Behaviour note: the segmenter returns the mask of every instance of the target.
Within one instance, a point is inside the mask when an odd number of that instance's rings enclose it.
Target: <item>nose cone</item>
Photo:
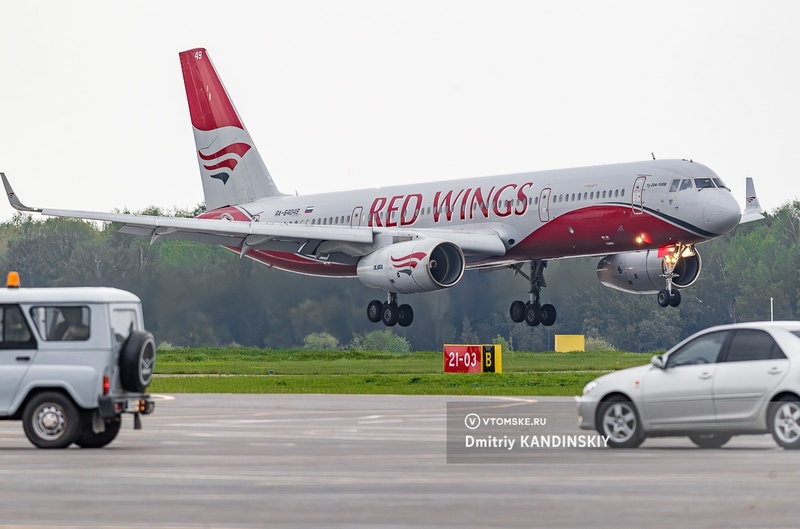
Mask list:
[[[714,195],[710,195],[703,212],[703,218],[705,222],[705,227],[709,232],[722,235],[730,231],[739,224],[741,216],[739,205],[728,190],[712,190]]]

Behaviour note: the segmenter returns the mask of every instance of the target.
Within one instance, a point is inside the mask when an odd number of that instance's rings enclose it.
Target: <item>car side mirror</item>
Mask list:
[[[666,369],[666,365],[664,359],[662,355],[656,355],[652,357],[651,361],[652,365],[658,368],[663,370]]]

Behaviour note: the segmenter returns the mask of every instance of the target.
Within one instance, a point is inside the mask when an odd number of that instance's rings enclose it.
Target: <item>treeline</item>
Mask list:
[[[384,293],[364,286],[356,279],[331,279],[302,276],[268,268],[218,247],[188,242],[159,240],[151,246],[148,238],[117,233],[116,226],[65,219],[19,215],[0,225],[0,261],[3,270],[19,270],[24,286],[112,286],[132,291],[142,298],[147,326],[160,341],[179,346],[221,346],[233,344],[280,349],[324,342],[342,347],[356,347],[376,342],[374,331],[387,331],[382,325],[367,322],[365,309],[370,299],[384,299]],[[601,287],[594,272],[599,258],[551,261],[546,272],[547,288],[543,289],[543,301],[555,304],[559,321],[549,328],[510,323],[508,308],[513,299],[527,300],[528,281],[506,269],[487,273],[469,272],[454,288],[434,293],[401,296],[402,301],[414,306],[415,323],[409,328],[392,327],[390,336],[402,338],[412,350],[439,350],[443,343],[486,343],[497,339],[520,351],[553,350],[553,334],[585,334],[593,343],[630,351],[648,351],[665,348],[696,331],[715,324],[770,318],[770,298],[774,299],[774,319],[797,319],[800,283],[796,267],[800,260],[800,201],[779,208],[762,221],[740,226],[726,237],[698,246],[703,266],[700,279],[693,287],[683,290],[683,302],[678,309],[658,307],[654,295],[638,296]],[[198,211],[176,211],[167,214],[193,217]],[[152,208],[146,214],[165,214]]]

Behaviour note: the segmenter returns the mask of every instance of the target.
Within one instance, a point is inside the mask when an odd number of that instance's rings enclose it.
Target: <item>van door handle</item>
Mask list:
[[[712,376],[710,373],[706,372],[704,372],[698,377],[702,380],[706,380],[711,378]]]
[[[781,369],[777,367],[774,367],[769,370],[768,369],[768,374],[772,374],[773,375],[782,373],[782,369]]]
[[[28,356],[17,356],[16,359],[18,361],[30,361],[32,357]]]

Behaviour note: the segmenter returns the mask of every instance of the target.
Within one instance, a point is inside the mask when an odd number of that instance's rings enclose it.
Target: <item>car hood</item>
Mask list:
[[[604,375],[595,380],[604,387],[613,386],[625,391],[633,388],[632,384],[637,381],[641,382],[642,378],[654,367],[649,363],[644,365],[625,369]]]

